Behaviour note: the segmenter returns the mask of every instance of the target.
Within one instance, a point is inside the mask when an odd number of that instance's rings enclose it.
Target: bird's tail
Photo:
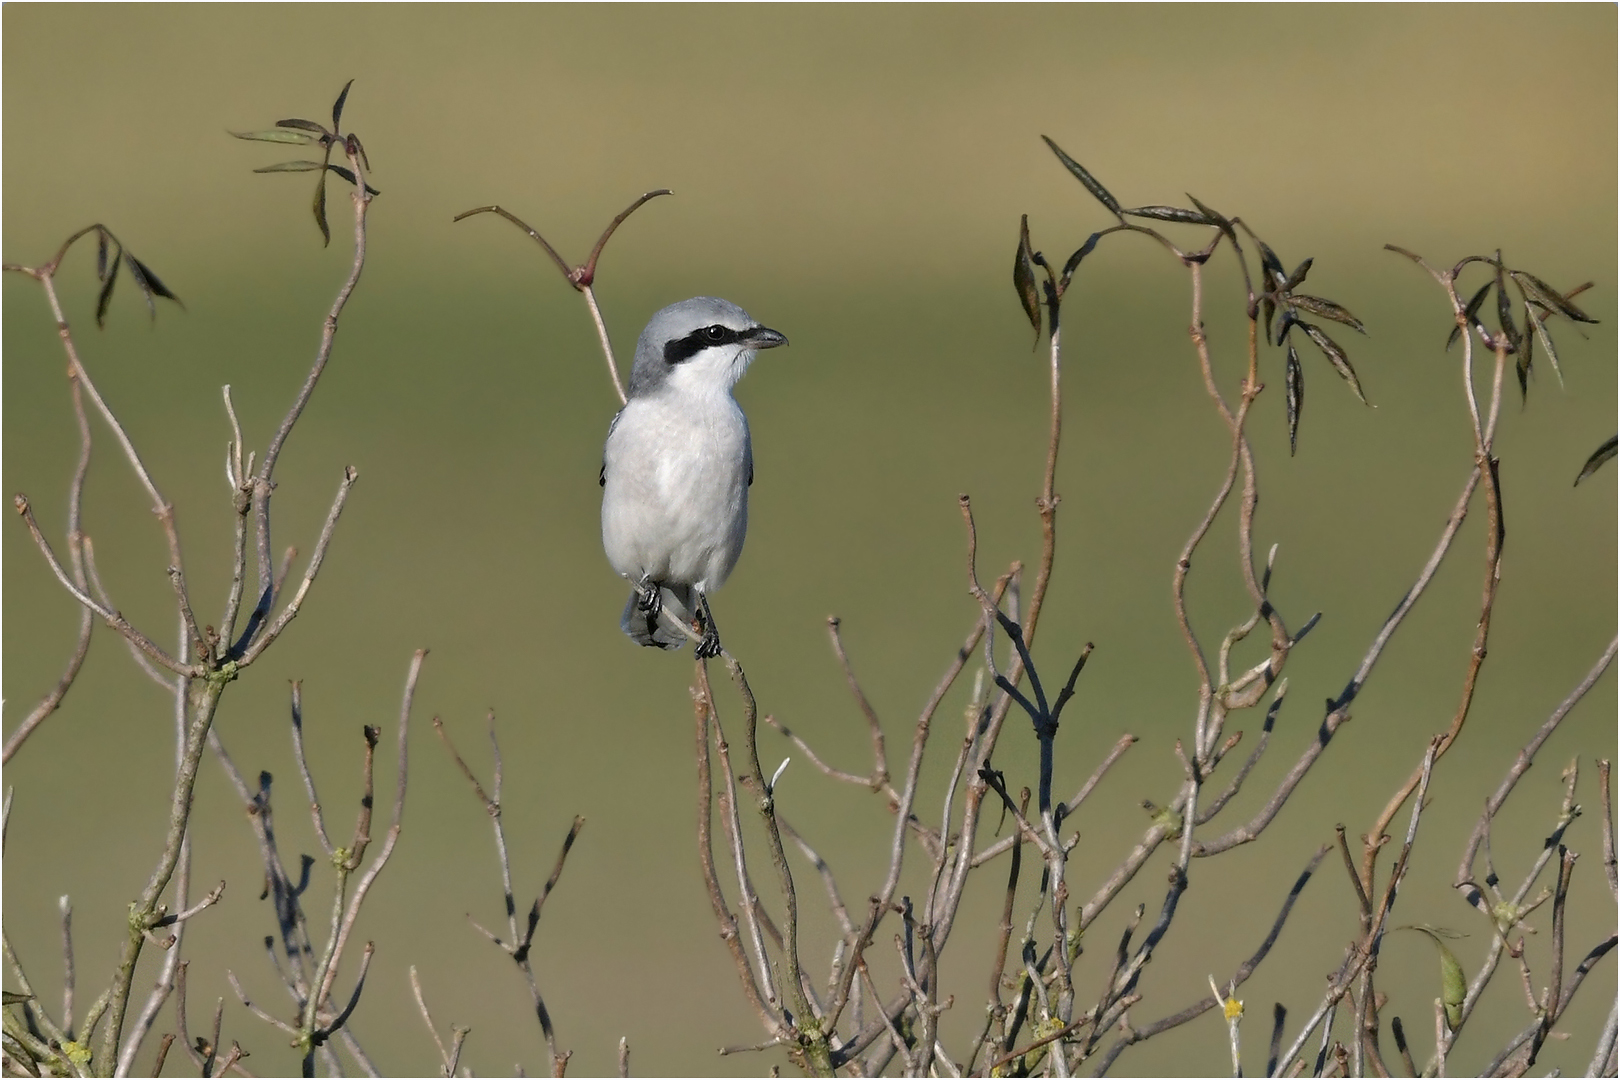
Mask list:
[[[697,606],[693,588],[683,585],[671,585],[661,587],[662,613],[655,618],[641,608],[639,593],[633,588],[621,617],[621,630],[635,642],[644,646],[655,646],[667,650],[678,650],[687,640],[687,636],[670,623],[691,625]]]

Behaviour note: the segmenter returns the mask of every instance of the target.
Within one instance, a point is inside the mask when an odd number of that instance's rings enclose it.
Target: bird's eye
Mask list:
[[[729,332],[728,328],[718,324],[707,327],[702,331],[707,340],[714,343],[723,343],[729,338]]]

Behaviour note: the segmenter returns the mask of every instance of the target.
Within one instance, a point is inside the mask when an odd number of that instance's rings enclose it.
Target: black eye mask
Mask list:
[[[698,328],[682,338],[673,340],[666,344],[664,350],[665,363],[672,366],[687,361],[706,348],[735,343],[741,340],[744,333],[719,324]]]

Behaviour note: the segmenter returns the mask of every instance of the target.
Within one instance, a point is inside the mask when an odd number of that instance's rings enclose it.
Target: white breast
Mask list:
[[[661,393],[633,399],[614,421],[604,452],[603,542],[611,564],[618,573],[636,582],[644,576],[662,583],[696,585],[706,593],[721,586],[740,556],[747,523],[747,495],[752,452],[746,418],[728,392],[701,395]]]

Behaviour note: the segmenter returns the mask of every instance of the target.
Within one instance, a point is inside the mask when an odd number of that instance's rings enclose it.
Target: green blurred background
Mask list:
[[[1277,350],[1252,424],[1263,493],[1256,544],[1281,543],[1274,597],[1292,624],[1326,613],[1289,665],[1292,690],[1269,755],[1227,817],[1248,815],[1294,760],[1427,553],[1469,469],[1471,448],[1443,295],[1385,241],[1446,261],[1494,249],[1561,288],[1590,279],[1588,340],[1557,326],[1567,388],[1539,370],[1526,409],[1511,390],[1499,434],[1508,539],[1489,659],[1467,733],[1439,769],[1400,918],[1467,930],[1456,951],[1472,973],[1489,937],[1448,885],[1472,818],[1530,733],[1594,661],[1615,629],[1615,471],[1570,489],[1585,456],[1615,430],[1616,18],[1614,7],[596,7],[7,5],[4,10],[4,258],[38,264],[76,227],[104,221],[186,301],[149,324],[126,281],[98,334],[89,251],[72,255],[61,280],[85,361],[176,506],[200,610],[223,604],[230,529],[220,385],[230,383],[250,444],[262,447],[306,372],[330,296],[349,264],[343,225],[324,252],[308,211],[309,177],[250,173],[289,154],[224,134],[326,112],[345,79],[356,79],[346,115],[375,166],[370,259],[325,379],[281,460],[274,540],[309,551],[345,463],[362,474],[317,587],[288,635],[226,695],[218,727],[242,769],[275,772],[284,852],[314,850],[289,754],[285,680],[300,679],[323,799],[342,832],[357,793],[360,724],[391,724],[411,650],[431,647],[417,699],[405,833],[357,928],[380,948],[353,1028],[386,1072],[436,1068],[405,979],[415,963],[439,1022],[473,1026],[464,1061],[483,1074],[546,1066],[520,977],[465,921],[500,921],[499,881],[487,821],[427,723],[439,714],[486,777],[483,712],[500,714],[507,767],[506,818],[520,905],[542,885],[572,814],[590,819],[537,935],[537,972],[576,1075],[609,1073],[622,1034],[639,1073],[762,1073],[777,1056],[715,1057],[715,1047],[759,1039],[702,894],[693,847],[689,659],[631,648],[615,625],[625,590],[599,553],[596,472],[613,401],[584,306],[529,240],[493,217],[451,224],[456,211],[498,200],[580,259],[606,220],[644,189],[675,189],[631,219],[603,258],[598,292],[622,355],[655,308],[698,292],[726,296],[791,337],[738,387],[753,426],[758,474],[748,552],[715,607],[763,705],[848,769],[868,768],[866,736],[824,639],[834,612],[895,750],[976,612],[964,586],[957,492],[975,497],[984,574],[1036,556],[1047,381],[1008,278],[1021,212],[1044,250],[1065,254],[1108,219],[1039,142],[1048,133],[1130,204],[1200,200],[1249,221],[1289,263],[1315,256],[1310,288],[1350,306],[1371,330],[1348,344],[1374,408],[1363,408],[1313,354],[1298,457],[1288,458]],[[1152,245],[1114,237],[1084,264],[1068,304],[1059,557],[1036,658],[1056,672],[1086,639],[1098,646],[1060,740],[1059,788],[1072,789],[1124,730],[1142,738],[1082,812],[1074,893],[1085,896],[1141,832],[1140,800],[1171,798],[1197,686],[1169,606],[1171,563],[1217,486],[1227,444],[1186,344],[1187,278]],[[6,930],[46,996],[58,987],[55,898],[73,896],[82,1000],[110,972],[123,915],[159,848],[173,751],[168,704],[103,628],[67,703],[5,770],[16,795],[4,888]],[[1138,1024],[1188,1005],[1257,945],[1291,881],[1337,821],[1360,834],[1454,710],[1477,614],[1484,538],[1477,513],[1309,783],[1259,843],[1195,868],[1191,891],[1143,984]],[[249,829],[217,766],[206,760],[197,798],[195,880],[230,888],[188,934],[195,1032],[218,995],[255,1072],[295,1069],[292,1051],[233,1001],[225,969],[271,1007],[285,1008],[258,941],[274,929]],[[4,289],[4,475],[59,538],[75,441],[58,346],[38,287],[9,274]],[[1546,746],[1497,829],[1497,869],[1516,881],[1557,813],[1559,769],[1579,754],[1583,768],[1569,949],[1583,952],[1615,922],[1599,862],[1594,759],[1616,750],[1612,672]],[[84,512],[108,589],[133,621],[168,641],[173,621],[161,534],[106,433],[100,429]],[[1357,927],[1343,872],[1324,863],[1270,960],[1244,988],[1248,1070],[1261,1072],[1270,1002],[1305,1016]],[[14,519],[4,532],[4,691],[10,730],[57,678],[79,618]],[[796,765],[777,801],[831,861],[853,903],[879,883],[890,819],[881,801]],[[979,1021],[1000,887],[975,887],[944,964],[949,1046]],[[1432,947],[1408,933],[1386,945],[1380,979],[1424,1058],[1438,980]],[[1209,642],[1247,614],[1225,518],[1193,569],[1192,613]],[[1118,1073],[1224,1070],[1224,1025],[1211,1015],[1123,1056]],[[1529,1017],[1513,971],[1503,969],[1452,1062],[1470,1072]],[[1209,327],[1224,386],[1234,389],[1242,364],[1241,284],[1225,256],[1209,274]],[[1581,1069],[1616,986],[1612,957],[1599,968],[1541,1061]],[[1093,988],[1127,909],[1163,896],[1163,857],[1142,872],[1096,929],[1081,976]],[[1015,784],[1032,782],[1032,738],[1012,724],[997,759]],[[949,756],[966,690],[943,707],[935,754]],[[831,935],[804,864],[816,962]],[[1544,978],[1549,917],[1531,953]]]

